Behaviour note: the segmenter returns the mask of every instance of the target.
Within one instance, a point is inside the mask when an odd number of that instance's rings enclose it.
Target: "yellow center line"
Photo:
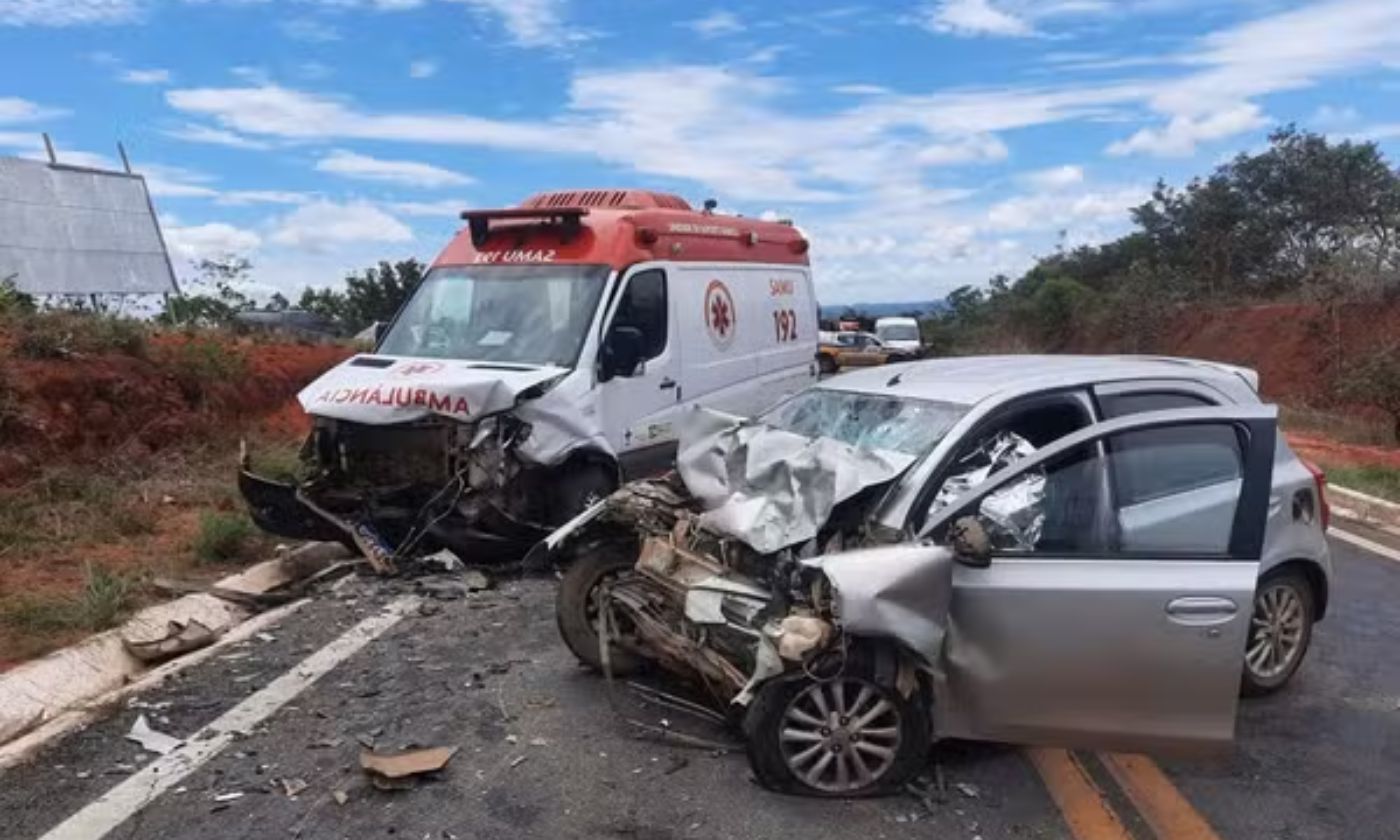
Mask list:
[[[1220,840],[1218,835],[1154,762],[1145,756],[1119,753],[1100,753],[1099,757],[1147,824],[1159,840]]]
[[[1040,775],[1076,840],[1132,840],[1130,835],[1095,783],[1073,755],[1064,749],[1042,748],[1026,748],[1025,753]]]

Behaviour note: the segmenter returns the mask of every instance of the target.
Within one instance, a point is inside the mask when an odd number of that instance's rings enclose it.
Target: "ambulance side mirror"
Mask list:
[[[636,375],[638,368],[642,361],[644,338],[640,329],[631,326],[615,325],[610,329],[603,343],[599,361],[599,380],[605,382],[617,376],[630,377]]]

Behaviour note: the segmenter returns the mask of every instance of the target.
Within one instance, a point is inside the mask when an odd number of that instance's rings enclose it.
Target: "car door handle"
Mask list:
[[[1238,613],[1239,607],[1232,599],[1216,596],[1187,596],[1174,599],[1166,604],[1165,610],[1171,620],[1181,624],[1201,626],[1225,623],[1233,619]]]
[[[671,389],[677,387],[677,382],[668,377],[662,380],[659,384],[660,389]]]

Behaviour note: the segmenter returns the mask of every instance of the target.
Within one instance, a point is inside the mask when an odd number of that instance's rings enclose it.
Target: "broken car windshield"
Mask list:
[[[857,446],[898,452],[918,457],[933,447],[967,410],[965,406],[929,400],[910,399],[813,387],[775,406],[758,419],[766,425],[808,437],[824,437]]]
[[[607,266],[551,265],[512,266],[491,265],[436,268],[427,277],[387,332],[377,352],[388,355],[459,359],[572,367],[576,362],[608,274]]]

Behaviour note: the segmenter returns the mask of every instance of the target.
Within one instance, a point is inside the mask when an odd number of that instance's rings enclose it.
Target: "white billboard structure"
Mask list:
[[[178,292],[175,276],[142,175],[12,157],[0,157],[0,282],[8,278],[23,292],[35,295],[128,295]]]

